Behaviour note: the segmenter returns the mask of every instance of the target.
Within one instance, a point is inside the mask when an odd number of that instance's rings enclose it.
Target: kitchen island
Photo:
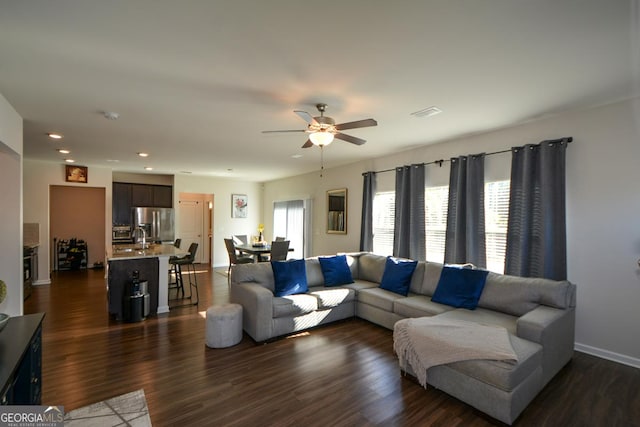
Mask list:
[[[148,280],[148,289],[151,300],[151,307],[150,314],[169,312],[168,298],[169,276],[169,257],[174,256],[180,257],[188,255],[188,251],[182,250],[170,244],[153,244],[143,249],[140,245],[124,245],[112,246],[110,251],[107,251],[108,268],[107,277],[107,284],[109,295],[109,313],[120,319],[122,318],[122,302],[126,286],[132,279],[133,270],[139,271],[141,280]]]

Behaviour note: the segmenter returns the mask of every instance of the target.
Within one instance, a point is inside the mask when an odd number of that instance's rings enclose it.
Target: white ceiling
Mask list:
[[[143,166],[154,166],[154,173],[211,175],[263,181],[319,169],[319,148],[300,149],[307,137],[303,133],[261,134],[262,130],[305,128],[305,123],[291,111],[298,108],[316,115],[315,103],[328,103],[327,114],[340,123],[374,117],[379,126],[344,132],[368,140],[363,147],[337,140],[325,149],[325,167],[332,167],[469,134],[507,126],[543,116],[618,100],[638,95],[638,0],[416,0],[410,1],[354,0],[311,2],[279,0],[0,0],[0,92],[24,119],[24,158],[63,162],[56,148],[68,147],[79,165],[112,167],[116,171],[144,173]],[[445,111],[438,116],[419,119],[409,113],[434,105]],[[65,137],[60,143],[48,140],[46,132],[61,132]],[[118,121],[104,119],[102,110],[120,113]],[[146,160],[135,155],[142,150],[151,154]]]

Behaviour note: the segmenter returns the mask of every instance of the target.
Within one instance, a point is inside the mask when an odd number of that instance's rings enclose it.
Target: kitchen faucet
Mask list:
[[[145,249],[146,245],[146,232],[144,228],[139,226],[140,227],[135,227],[137,228],[133,231],[140,230],[142,233],[142,249]]]

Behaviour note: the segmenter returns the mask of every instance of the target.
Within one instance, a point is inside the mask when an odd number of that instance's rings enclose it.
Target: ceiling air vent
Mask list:
[[[439,108],[435,106],[433,106],[411,113],[410,115],[421,118],[424,117],[428,117],[436,115],[442,112],[443,111]]]

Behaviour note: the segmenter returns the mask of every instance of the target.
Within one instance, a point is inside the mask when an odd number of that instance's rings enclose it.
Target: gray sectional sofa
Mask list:
[[[428,383],[505,423],[511,424],[539,392],[573,356],[576,288],[571,282],[518,277],[489,273],[477,307],[473,310],[456,308],[430,301],[440,277],[443,265],[430,262],[419,262],[411,278],[409,294],[404,296],[379,288],[385,267],[386,257],[367,253],[357,253],[346,256],[355,283],[333,287],[325,287],[323,275],[318,258],[307,258],[305,262],[309,291],[304,294],[274,297],[274,278],[270,263],[235,265],[231,274],[230,300],[243,306],[243,329],[256,341],[263,341],[342,319],[357,316],[389,329],[400,319],[430,316],[501,326],[507,329],[514,350],[518,357],[518,363],[485,360],[475,360],[451,363],[433,367],[428,370]]]

